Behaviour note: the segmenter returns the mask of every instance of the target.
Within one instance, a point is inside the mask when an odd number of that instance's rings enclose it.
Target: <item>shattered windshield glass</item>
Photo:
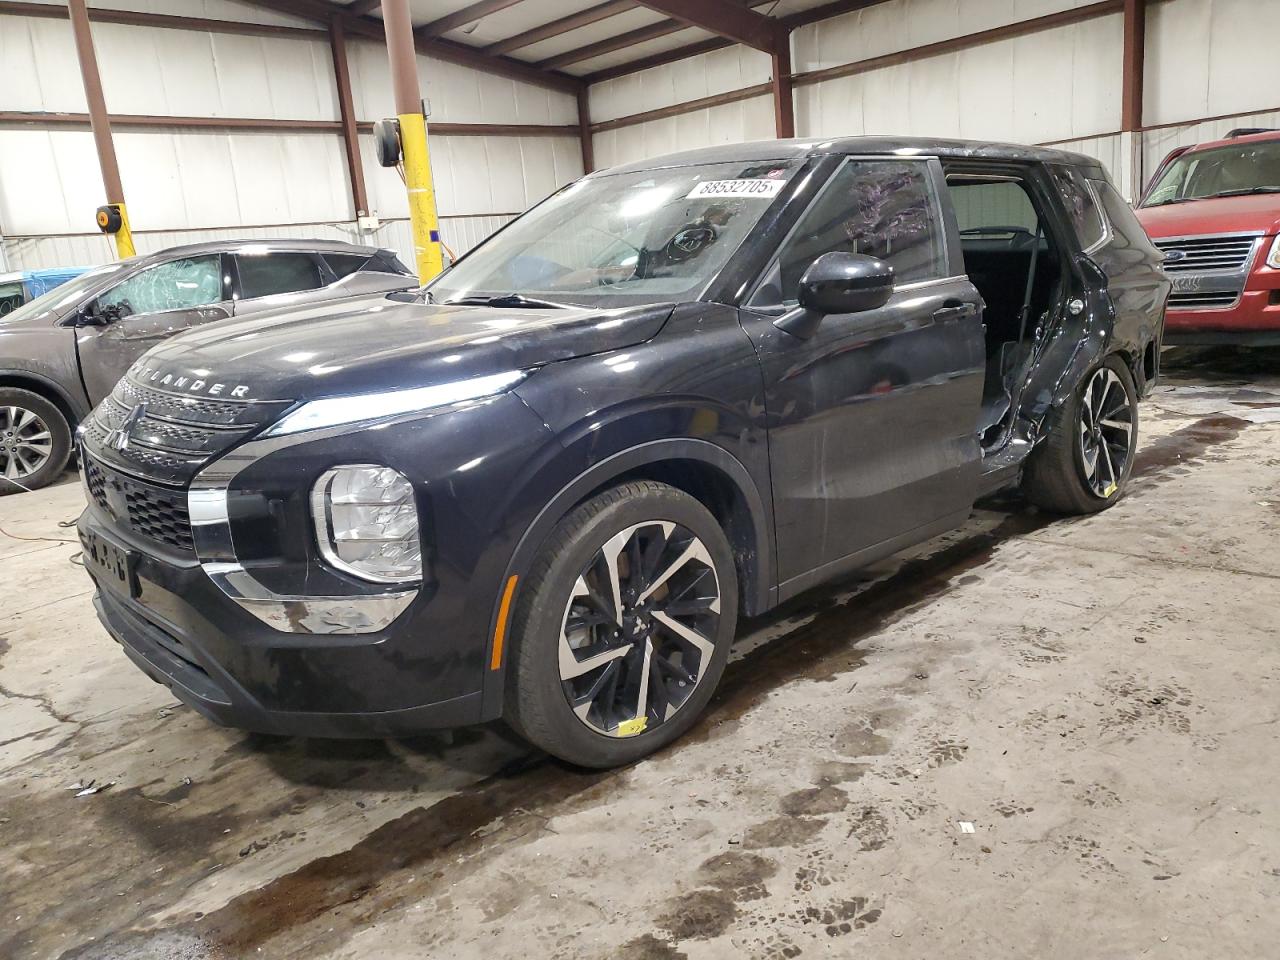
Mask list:
[[[780,161],[716,163],[609,175],[578,181],[519,218],[429,286],[435,303],[500,297],[509,304],[512,293],[548,301],[584,304],[623,304],[678,299],[699,293],[746,238],[798,168],[799,161]]]

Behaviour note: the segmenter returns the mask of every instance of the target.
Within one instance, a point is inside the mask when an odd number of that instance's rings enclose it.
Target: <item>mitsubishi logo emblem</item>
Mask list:
[[[108,433],[104,441],[104,446],[117,451],[123,451],[128,448],[132,437],[133,428],[146,415],[146,404],[137,404],[119,425]]]

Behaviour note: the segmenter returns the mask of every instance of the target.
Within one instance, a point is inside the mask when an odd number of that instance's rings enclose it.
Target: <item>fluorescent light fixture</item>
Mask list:
[[[517,370],[419,388],[321,399],[307,402],[290,413],[268,430],[265,436],[276,436],[352,423],[372,421],[406,414],[423,413],[462,402],[481,399],[505,392],[527,376],[527,371]]]

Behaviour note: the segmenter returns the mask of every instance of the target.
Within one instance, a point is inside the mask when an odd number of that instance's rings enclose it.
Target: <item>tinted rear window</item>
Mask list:
[[[322,285],[319,267],[314,257],[305,253],[272,253],[259,255],[237,255],[241,286],[241,298],[246,299],[315,289]]]
[[[337,279],[341,279],[364,268],[372,259],[366,255],[344,254],[325,254],[325,260]]]

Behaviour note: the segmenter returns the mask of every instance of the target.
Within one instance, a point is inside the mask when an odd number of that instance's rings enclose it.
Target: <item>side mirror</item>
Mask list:
[[[111,321],[110,317],[103,313],[93,311],[90,306],[86,306],[76,314],[74,322],[75,326],[80,327],[105,327]]]
[[[820,257],[805,271],[800,280],[799,302],[802,307],[822,313],[854,313],[882,307],[892,296],[895,283],[893,266],[883,261],[868,255],[833,252]]]
[[[795,336],[806,339],[814,334],[823,316],[830,314],[843,314],[867,311],[883,306],[892,296],[895,285],[894,269],[890,264],[868,255],[832,252],[818,257],[802,275],[799,286],[799,307],[775,321],[775,326]]]

